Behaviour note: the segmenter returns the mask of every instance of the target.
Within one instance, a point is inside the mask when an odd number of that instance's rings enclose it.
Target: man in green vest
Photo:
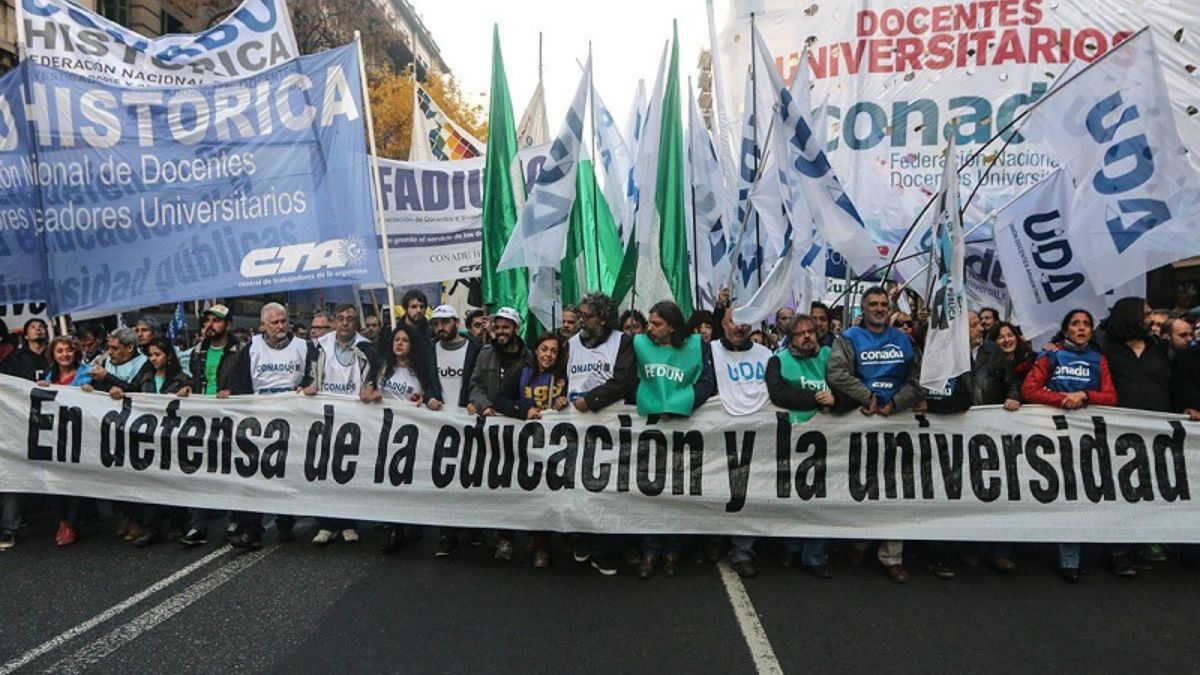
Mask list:
[[[636,400],[639,414],[648,417],[661,415],[687,417],[715,393],[716,383],[710,347],[699,336],[690,333],[681,310],[673,301],[662,301],[652,307],[649,314],[647,334],[635,336],[634,344],[639,382]]]
[[[661,301],[649,310],[647,334],[635,336],[633,340],[639,382],[636,400],[638,413],[652,420],[661,417],[688,417],[716,391],[716,383],[710,346],[702,341],[699,335],[690,333],[681,310],[674,302]],[[654,575],[657,561],[662,556],[664,575],[671,577],[678,575],[682,537],[678,535],[647,535],[642,538],[642,558],[637,569],[638,578],[649,579]]]
[[[820,346],[816,322],[810,316],[801,314],[793,317],[789,325],[788,343],[768,361],[765,376],[767,389],[772,403],[789,411],[792,424],[803,424],[819,413],[827,413],[836,401],[825,380],[825,372],[831,349],[827,346]],[[820,579],[832,578],[827,565],[827,539],[789,539],[784,542],[783,567],[791,567],[798,553],[802,567],[806,572]]]

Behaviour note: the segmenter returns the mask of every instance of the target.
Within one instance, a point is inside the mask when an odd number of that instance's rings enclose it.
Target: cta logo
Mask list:
[[[366,248],[358,238],[351,237],[320,242],[309,242],[279,247],[269,247],[251,250],[243,258],[240,265],[240,272],[244,278],[257,278],[306,272],[341,269],[353,266],[362,262],[366,255]]]

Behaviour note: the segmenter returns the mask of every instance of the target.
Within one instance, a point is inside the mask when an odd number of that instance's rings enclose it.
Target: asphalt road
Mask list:
[[[557,547],[551,569],[533,570],[521,539],[514,562],[493,561],[488,548],[464,547],[454,559],[434,558],[434,531],[390,557],[377,552],[381,534],[364,527],[366,538],[358,545],[310,546],[313,522],[301,521],[300,542],[277,545],[270,530],[266,549],[239,555],[217,544],[186,551],[170,543],[139,550],[113,538],[111,520],[84,524],[80,543],[63,551],[53,547],[53,524],[45,514],[33,516],[17,548],[0,554],[0,675],[11,672],[265,672],[286,674],[347,672],[717,672],[721,673],[874,671],[934,673],[1037,671],[1106,672],[1199,672],[1200,576],[1167,562],[1128,580],[1106,573],[1097,550],[1087,550],[1090,572],[1078,586],[1066,585],[1053,573],[1054,551],[1045,547],[1018,548],[1018,573],[1004,578],[984,568],[960,568],[956,581],[939,581],[910,558],[911,584],[895,585],[873,563],[855,567],[839,557],[833,562],[834,580],[820,581],[795,570],[779,569],[775,547],[760,544],[760,577],[739,582],[713,565],[688,561],[679,577],[638,580],[629,566],[614,577],[602,577]]]

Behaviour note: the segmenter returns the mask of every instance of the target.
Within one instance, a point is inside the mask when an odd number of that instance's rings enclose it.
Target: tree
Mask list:
[[[376,68],[369,75],[370,95],[376,136],[377,150],[382,158],[409,158],[413,113],[413,81],[410,68],[406,73],[397,73],[385,68]],[[468,103],[456,81],[433,71],[421,84],[445,114],[477,138],[486,141],[487,127],[483,106]]]

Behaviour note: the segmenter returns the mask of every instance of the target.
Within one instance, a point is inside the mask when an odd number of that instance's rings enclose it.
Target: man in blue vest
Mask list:
[[[888,416],[911,408],[923,399],[923,391],[919,384],[920,358],[907,334],[889,325],[888,318],[891,308],[887,292],[881,287],[875,286],[866,290],[862,297],[862,325],[846,329],[834,342],[827,366],[826,380],[837,401],[836,411],[841,412],[857,407],[866,416]],[[880,544],[878,557],[891,579],[898,583],[907,583],[908,575],[902,564],[903,541],[885,541]]]

